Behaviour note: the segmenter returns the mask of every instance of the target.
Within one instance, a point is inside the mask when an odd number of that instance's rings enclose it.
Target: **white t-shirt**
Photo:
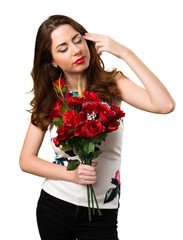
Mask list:
[[[102,152],[96,160],[99,162],[96,168],[97,174],[97,180],[93,187],[97,198],[98,204],[100,209],[115,209],[119,207],[120,180],[120,173],[121,159],[122,147],[123,127],[123,123],[121,123],[118,130],[115,131],[108,134],[105,141],[102,141],[100,148]],[[83,185],[66,181],[46,179],[43,183],[43,190],[55,197],[65,201],[69,202],[78,206],[88,206],[87,195],[87,189],[86,185]],[[69,157],[66,153],[62,151],[54,145],[53,141],[51,141],[54,150],[56,154],[55,159],[64,158],[72,159],[77,157]],[[57,128],[53,127],[50,132],[51,139],[56,136],[56,129]],[[68,163],[65,161],[64,165]]]

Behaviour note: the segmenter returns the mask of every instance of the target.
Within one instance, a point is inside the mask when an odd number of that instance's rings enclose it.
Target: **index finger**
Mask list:
[[[89,33],[84,33],[86,34],[82,36],[87,40],[94,41],[100,40],[98,39],[100,38],[103,36],[99,34]]]

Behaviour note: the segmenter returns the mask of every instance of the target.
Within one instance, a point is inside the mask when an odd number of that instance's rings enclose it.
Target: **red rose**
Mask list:
[[[118,129],[120,123],[120,119],[125,116],[125,113],[117,106],[113,104],[109,105],[101,100],[98,95],[94,92],[90,91],[84,91],[82,96],[79,89],[79,97],[76,97],[77,94],[72,93],[68,91],[64,78],[60,78],[53,83],[55,94],[59,99],[59,101],[56,101],[50,115],[53,119],[53,123],[57,128],[57,136],[52,139],[56,147],[61,147],[62,151],[67,151],[71,149],[78,155],[82,163],[90,165],[95,158],[101,153],[96,145],[100,145],[101,142],[105,140],[107,134]],[[92,185],[87,185],[88,197],[88,206],[89,220],[91,220],[91,207],[97,206],[99,215],[101,214],[98,205],[94,190],[93,191]],[[119,175],[119,171],[117,171],[114,178],[112,178],[112,183],[119,187],[120,182]],[[75,170],[78,166],[75,161],[70,161],[67,166],[67,170]],[[105,201],[108,202],[109,198],[105,196]],[[89,205],[92,200],[92,206]]]
[[[85,99],[85,100],[90,101],[99,101],[100,102],[101,101],[97,94],[95,92],[89,91],[85,91],[84,90],[83,95]]]
[[[80,113],[77,113],[73,120],[74,121],[74,125],[76,128],[76,124],[77,125],[84,122],[86,119],[85,115],[87,115],[83,112],[78,112]]]
[[[61,116],[61,106],[62,102],[63,101],[59,100],[55,102],[52,110],[50,113],[50,116],[53,118],[57,118]]]
[[[74,136],[85,137],[86,137],[86,129],[85,122],[82,122],[78,124],[75,126],[74,132]]]
[[[93,102],[83,102],[82,105],[82,112],[83,110],[86,114],[90,114],[94,113],[97,114],[99,112],[100,108],[100,103],[95,101],[91,101]]]
[[[106,122],[111,120],[116,114],[116,112],[111,109],[107,104],[102,104],[102,102],[100,106],[99,119],[101,119],[101,121]]]
[[[64,78],[60,78],[56,80],[55,80],[53,84],[54,84],[54,87],[61,88],[63,88],[65,86],[65,82]]]
[[[57,137],[53,138],[53,141],[57,147],[59,146],[61,142],[66,140],[70,138],[73,134],[72,132],[72,128],[69,127],[65,125],[60,126],[57,130],[57,135],[58,133]]]
[[[64,113],[63,118],[63,122],[64,120],[65,125],[73,127],[74,125],[74,119],[76,115],[76,112],[73,110],[68,110],[68,111]]]
[[[56,80],[55,80],[53,84],[55,91],[60,94],[61,92],[64,93],[67,91],[67,88],[64,78],[60,78]]]
[[[90,121],[86,121],[85,128],[86,126],[86,137],[90,138],[89,137],[93,138],[98,136],[105,131],[105,128],[99,120],[88,120]]]
[[[107,133],[117,130],[119,126],[119,122],[118,124],[117,120],[112,120],[106,124],[105,127],[106,130],[104,131]]]
[[[58,146],[59,148],[60,142],[58,139],[58,136],[53,138],[53,142],[57,148]]]
[[[81,98],[73,96],[69,96],[66,98],[68,106],[72,108],[77,106],[81,104],[83,100],[83,98]]]
[[[121,110],[119,106],[112,104],[111,105],[111,110],[115,111],[116,112],[116,116],[115,119],[119,119],[124,117],[125,115],[125,113]]]
[[[74,135],[77,136],[89,138],[91,137],[92,138],[99,136],[100,134],[104,132],[105,128],[101,123],[99,120],[86,120],[86,121],[79,124],[75,127],[75,130]]]

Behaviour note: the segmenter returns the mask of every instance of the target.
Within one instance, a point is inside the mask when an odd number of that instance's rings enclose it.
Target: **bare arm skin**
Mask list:
[[[119,73],[116,77],[116,81],[121,93],[122,100],[135,107],[145,111],[164,114],[172,112],[175,106],[175,102],[166,88],[162,83],[134,53],[128,48],[107,36],[96,34],[87,33],[84,37],[87,40],[94,41],[96,46],[97,51],[100,55],[103,52],[108,52],[125,61],[143,84],[144,88],[140,87],[128,78]],[[69,181],[80,184],[92,184],[96,182],[96,169],[97,163],[95,163],[91,166],[81,164],[75,171],[67,171],[66,167],[51,163],[38,157],[38,153],[44,138],[45,133],[34,125],[30,123],[23,145],[20,157],[20,166],[23,171],[46,178],[52,179]]]
[[[68,171],[65,166],[61,166],[42,159],[37,156],[43,140],[45,135],[45,133],[41,130],[32,124],[30,123],[24,142],[20,156],[20,166],[23,171],[42,177],[51,179],[60,180],[64,180],[73,182],[81,184],[91,184],[95,183],[96,179],[96,173],[95,168],[97,164],[97,163],[93,164],[93,166],[89,166],[82,164],[76,170],[72,171]]]
[[[145,88],[140,87],[128,78],[122,75],[118,75],[116,79],[117,84],[121,92],[122,100],[135,107],[142,110],[155,113],[159,113],[164,114],[169,113],[173,111],[175,107],[175,102],[166,88],[163,84],[158,78],[131,50],[120,43],[115,41],[111,37],[103,35],[88,33],[86,33],[84,37],[87,41],[88,40],[95,42],[96,48],[98,53],[100,54],[103,52],[108,52],[121,59],[125,61],[132,70],[137,76]]]

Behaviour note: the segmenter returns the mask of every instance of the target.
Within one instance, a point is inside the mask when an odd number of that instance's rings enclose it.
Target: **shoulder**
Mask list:
[[[125,101],[125,100],[127,96],[128,95],[130,94],[132,89],[134,89],[134,83],[126,76],[120,71],[119,70],[115,77],[115,81],[123,101]]]
[[[39,138],[43,138],[45,134],[45,132],[38,127],[34,125],[34,124],[30,122],[29,126],[28,127],[27,134],[31,135],[32,137],[39,136]]]
[[[129,78],[126,76],[120,71],[118,71],[115,76],[115,81],[118,87],[124,84],[129,81]]]
[[[122,80],[127,79],[128,79],[121,71],[117,71],[115,75],[115,81],[118,82],[118,81],[124,79]]]

